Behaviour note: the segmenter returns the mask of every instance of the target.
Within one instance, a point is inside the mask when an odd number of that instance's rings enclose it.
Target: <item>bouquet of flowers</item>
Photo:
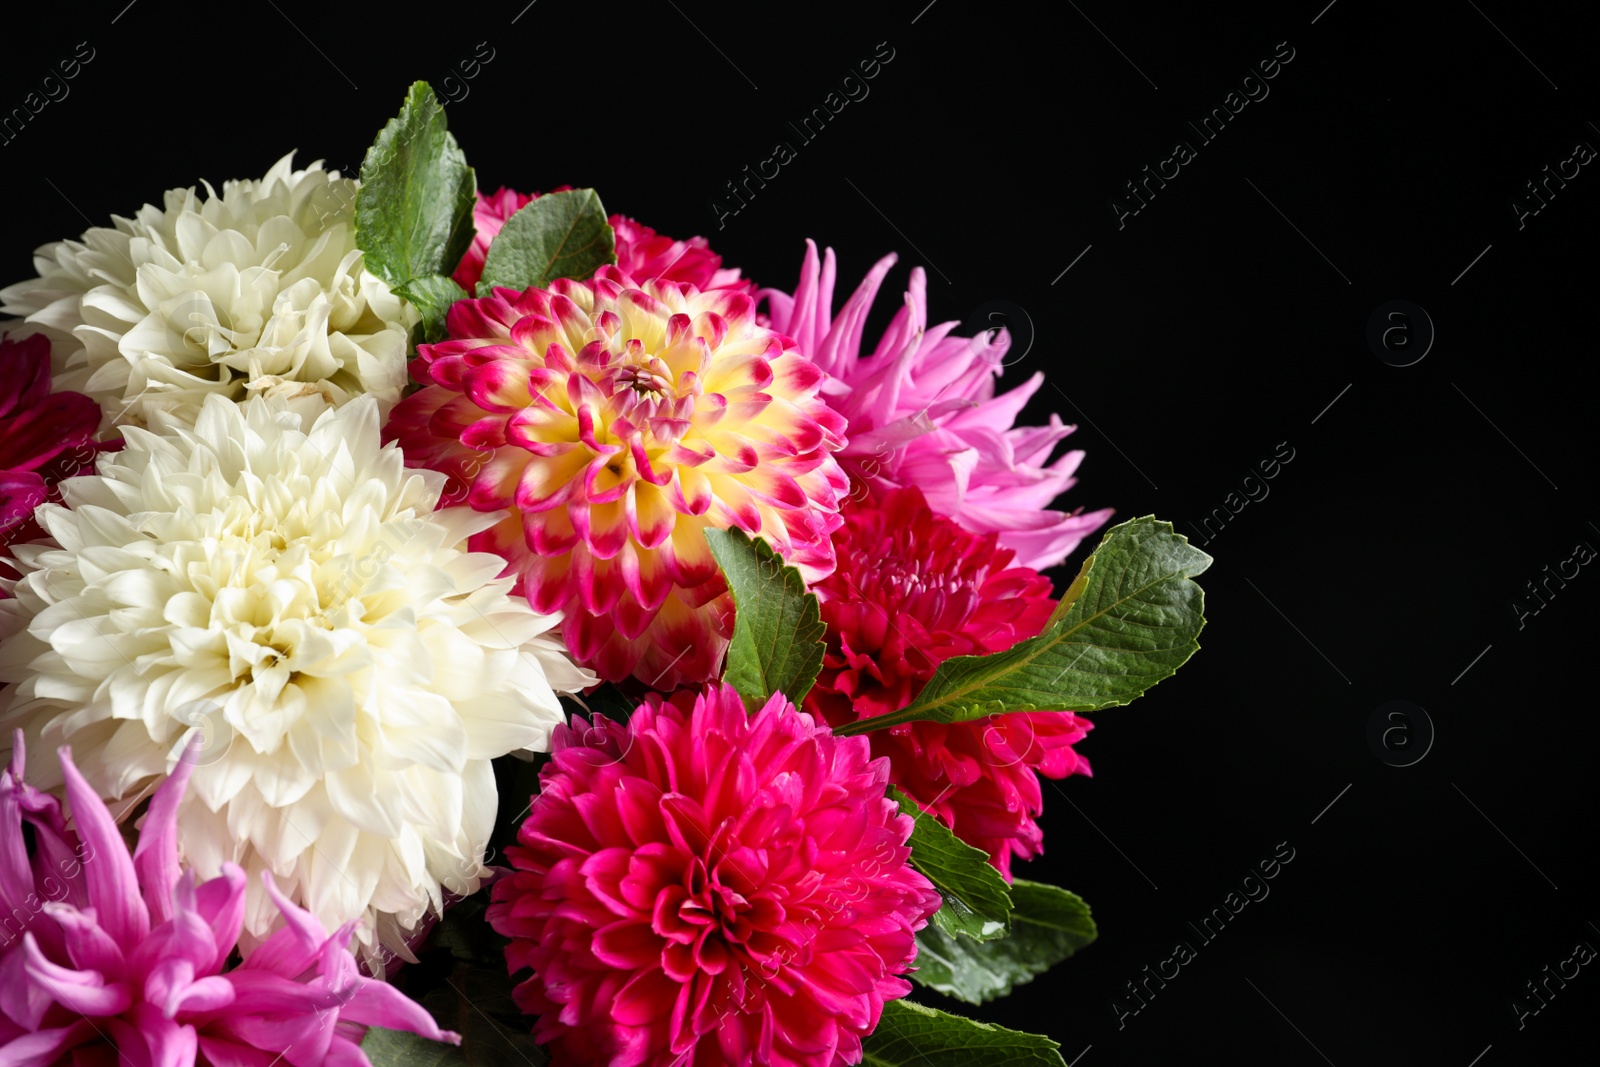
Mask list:
[[[603,208],[594,189],[483,195],[428,85],[418,82],[366,154],[359,181],[285,156],[260,179],[187,189],[35,253],[36,276],[1,290],[0,521],[0,1063],[262,1066],[510,1062],[639,1065],[1062,1063],[1055,1042],[913,1004],[914,983],[980,1005],[1070,956],[1097,935],[1086,904],[1069,891],[1014,876],[1012,862],[1040,854],[1041,779],[1086,774],[1087,713],[1130,702],[1196,651],[1207,556],[1153,517],[1111,527],[1059,600],[1040,571],[1063,561],[1111,512],[1052,511],[1083,455],[1050,456],[1073,427],[1012,425],[1043,377],[996,396],[1007,336],[930,323],[921,269],[881,339],[867,352],[863,324],[895,257],[882,259],[835,313],[836,257],[809,244],[794,291],[758,288],[697,238],[678,241]]]

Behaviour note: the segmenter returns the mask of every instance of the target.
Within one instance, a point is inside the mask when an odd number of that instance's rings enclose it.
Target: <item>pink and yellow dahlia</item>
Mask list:
[[[711,251],[705,238],[696,236],[686,241],[669,238],[621,214],[612,214],[608,220],[615,233],[617,266],[638,281],[657,280],[684,282],[703,290],[717,288],[752,289],[752,283],[740,279],[738,269],[721,269],[721,257]],[[491,195],[479,191],[474,213],[476,236],[453,277],[468,293],[472,293],[481,277],[489,246],[512,215],[541,194],[537,192],[526,194],[503,187]],[[572,188],[564,185],[550,191],[559,192]]]
[[[915,936],[942,901],[926,878],[907,864],[912,820],[886,797],[887,761],[871,759],[865,738],[839,738],[777,693],[752,716],[732,687],[717,684],[697,696],[683,691],[667,702],[651,694],[624,726],[599,716],[558,728],[531,812],[507,856],[516,871],[495,884],[488,921],[511,941],[506,958],[512,971],[534,970],[514,991],[518,1006],[539,1017],[533,1032],[559,1066],[600,1064],[666,1067],[767,1064],[779,1067],[841,1067],[861,1061],[861,1039],[878,1025],[884,1003],[910,992],[904,973],[917,954]]]
[[[616,267],[604,267],[592,282],[556,281],[549,290],[497,290],[488,298],[458,302],[448,314],[449,341],[421,346],[412,373],[428,385],[398,405],[386,431],[413,464],[446,472],[468,504],[481,511],[510,510],[504,519],[469,542],[474,550],[501,554],[537,612],[563,611],[566,642],[577,660],[613,682],[632,676],[661,690],[715,678],[731,629],[731,602],[702,530],[734,526],[764,538],[811,581],[833,569],[832,533],[848,480],[831,455],[843,444],[843,421],[816,396],[825,375],[776,332],[756,324],[754,299],[737,290],[702,291],[676,282],[638,282]]]
[[[816,587],[828,633],[822,672],[803,704],[834,727],[901,709],[913,700],[944,660],[956,656],[999,652],[1041,632],[1055,607],[1050,582],[1031,568],[1015,565],[1012,550],[997,547],[997,534],[974,535],[929,509],[920,490],[903,489],[846,504],[843,526],[834,536],[838,568]],[[1028,860],[1042,852],[1042,833],[1035,820],[1044,805],[1037,773],[1052,778],[1091,773],[1088,761],[1072,749],[1093,725],[1072,712],[1016,712],[964,723],[909,722],[870,733],[873,754],[890,760],[890,780],[972,845],[989,853],[992,863],[1009,879],[1012,856]]]
[[[155,790],[131,856],[109,809],[78,772],[65,746],[58,751],[73,823],[69,827],[58,798],[25,784],[25,747],[19,730],[9,768],[0,773],[0,901],[6,917],[0,935],[0,1064],[34,1067],[256,1065],[371,1067],[360,1044],[369,1025],[405,1030],[436,1040],[458,1042],[458,1035],[440,1030],[427,1012],[388,984],[362,976],[349,949],[350,925],[329,936],[316,919],[281,896],[269,875],[263,879],[285,923],[244,962],[232,966],[245,915],[245,874],[227,863],[218,877],[201,882],[178,862],[177,809],[200,749],[194,741],[172,775]]]
[[[1053,414],[1047,427],[1014,427],[1016,418],[1044,380],[1042,372],[1000,397],[995,390],[1011,340],[1004,330],[968,337],[953,336],[955,321],[929,326],[925,272],[913,268],[903,305],[869,356],[861,354],[864,325],[877,292],[896,257],[881,258],[835,317],[832,310],[837,265],[831,248],[821,260],[810,240],[795,293],[764,289],[756,297],[766,301],[771,327],[795,339],[798,349],[831,376],[823,396],[848,421],[848,446],[838,458],[855,481],[880,489],[919,486],[932,508],[974,533],[998,533],[1001,546],[1014,550],[1021,565],[1042,569],[1058,564],[1113,513],[1110,508],[1091,512],[1050,510],[1053,502],[1075,484],[1074,474],[1085,453],[1075,450],[1050,460],[1056,445],[1074,430]]]

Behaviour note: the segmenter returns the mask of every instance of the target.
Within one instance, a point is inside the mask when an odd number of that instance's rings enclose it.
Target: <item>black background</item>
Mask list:
[[[967,318],[994,299],[1025,308],[1034,337],[1007,380],[1048,372],[1027,421],[1060,411],[1088,456],[1067,504],[1167,517],[1217,558],[1205,577],[1210,622],[1195,660],[1133,707],[1101,713],[1083,750],[1097,773],[1046,788],[1047,857],[1018,872],[1071,887],[1094,905],[1101,940],[1041,980],[971,1015],[1053,1036],[1074,1063],[1498,1064],[1588,1061],[1600,980],[1592,963],[1521,1027],[1510,1003],[1583,940],[1600,949],[1593,869],[1595,700],[1582,683],[1592,664],[1600,577],[1590,564],[1520,625],[1510,601],[1600,533],[1593,493],[1593,261],[1600,179],[1592,162],[1520,227],[1509,201],[1582,142],[1599,147],[1592,36],[1580,8],[1530,9],[1495,0],[1393,7],[1370,0],[1307,0],[1267,10],[1215,5],[1008,6],[959,0],[719,7],[701,1],[363,7],[292,0],[222,7],[122,1],[7,11],[8,60],[0,68],[0,108],[9,111],[85,39],[95,58],[0,150],[6,283],[27,276],[29,250],[201,179],[257,177],[288,148],[351,171],[415,78],[454,92],[448,118],[485,188],[596,185],[607,204],[675,236],[701,235],[763,285],[793,286],[807,235],[838,249],[846,287],[888,249],[903,255],[874,324],[885,321],[910,264],[928,265],[932,320]],[[1402,769],[1381,762],[1365,736],[1374,708],[1395,698],[1425,707],[1437,732],[1425,759]],[[1368,315],[1394,298],[1425,307],[1438,337],[1421,363],[1389,366],[1366,343]],[[1285,40],[1295,56],[1210,145],[1185,130]],[[786,125],[814,107],[882,41],[895,57],[810,145]],[[1210,945],[1189,930],[1283,841],[1295,857]],[[1198,156],[1121,228],[1107,201],[1182,137]],[[711,201],[782,139],[799,155],[720,228]],[[1295,458],[1218,532],[1194,528],[1284,441]],[[1121,1025],[1112,1001],[1183,940],[1198,956]],[[494,53],[472,81],[443,83],[480,44]]]

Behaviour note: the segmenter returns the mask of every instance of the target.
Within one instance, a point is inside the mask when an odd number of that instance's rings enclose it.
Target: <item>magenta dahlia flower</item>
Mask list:
[[[1074,474],[1085,453],[1074,450],[1050,461],[1056,444],[1075,430],[1053,414],[1047,427],[1013,427],[1016,417],[1044,380],[1042,372],[998,398],[994,392],[1010,342],[1004,330],[971,338],[951,336],[955,321],[928,327],[925,274],[920,267],[912,270],[905,302],[870,355],[860,355],[865,320],[884,277],[897,260],[893,254],[881,258],[835,317],[832,312],[836,265],[830,248],[820,262],[815,244],[810,240],[795,294],[770,289],[760,290],[772,328],[794,339],[799,350],[830,375],[823,397],[848,420],[848,445],[838,458],[855,481],[881,489],[920,486],[933,509],[977,533],[998,532],[1000,544],[1016,552],[1020,565],[1041,569],[1056,565],[1112,514],[1111,509],[1065,512],[1049,510],[1053,501],[1075,484]]]
[[[710,250],[707,239],[697,236],[685,241],[660,235],[654,230],[618,213],[608,217],[615,233],[617,266],[638,281],[657,280],[684,282],[703,290],[718,288],[751,289],[751,283],[741,280],[737,269],[721,269],[721,257]],[[473,293],[481,276],[490,243],[511,216],[541,193],[525,194],[503,187],[492,194],[479,193],[473,216],[477,234],[453,277],[468,293]],[[571,186],[560,186],[551,192],[567,191]]]
[[[816,396],[824,375],[776,333],[756,324],[753,298],[736,290],[707,291],[673,282],[639,282],[608,265],[590,282],[559,280],[548,290],[498,290],[489,298],[459,301],[448,314],[449,341],[420,347],[412,372],[428,385],[395,408],[385,435],[400,442],[409,464],[445,471],[473,508],[510,514],[469,542],[473,550],[499,553],[537,613],[563,612],[566,644],[579,662],[614,682],[632,676],[661,691],[715,678],[731,628],[732,604],[703,534],[704,527],[737,527],[764,538],[811,581],[833,569],[832,534],[848,481],[831,455],[842,443],[843,421]]]
[[[1054,608],[1049,581],[1030,568],[1013,565],[1013,551],[997,546],[997,534],[974,535],[929,508],[920,490],[901,489],[845,505],[844,526],[835,534],[836,572],[815,586],[828,632],[823,669],[803,704],[833,726],[898,710],[911,702],[945,658],[998,652],[1041,632]],[[869,733],[873,754],[890,760],[890,780],[974,847],[984,849],[1009,880],[1011,857],[1030,858],[1042,852],[1042,834],[1034,819],[1043,812],[1038,773],[1052,778],[1091,773],[1089,763],[1071,747],[1093,727],[1087,719],[1068,712],[1021,712],[954,724],[914,721]]]
[[[202,883],[179,866],[175,816],[193,761],[186,757],[155,792],[131,857],[109,810],[79,774],[66,747],[59,750],[73,826],[68,826],[57,798],[23,782],[24,744],[19,730],[10,767],[0,774],[0,900],[6,915],[0,935],[0,1065],[79,1067],[89,1064],[177,1067],[204,1064],[257,1067],[281,1061],[290,1067],[371,1065],[359,1047],[369,1025],[405,1030],[436,1040],[460,1042],[391,985],[361,976],[347,946],[352,928],[346,926],[330,938],[314,917],[286,900],[267,876],[267,887],[285,923],[244,962],[229,968],[245,912],[245,874],[227,863],[219,877]]]
[[[751,716],[732,687],[716,683],[701,695],[649,696],[624,726],[599,716],[556,729],[552,761],[541,773],[541,789],[508,857],[516,872],[496,883],[488,916],[495,929],[512,939],[506,955],[512,972],[534,968],[514,993],[520,1007],[539,1016],[533,1032],[560,1064],[707,1067],[720,1064],[831,1067],[860,1062],[861,1038],[877,1026],[884,1003],[910,991],[903,974],[916,955],[914,935],[940,905],[939,893],[907,863],[912,822],[885,796],[888,766],[870,757],[865,738],[839,738],[777,694]]]
[[[51,344],[46,336],[37,334],[18,340],[0,336],[0,545],[24,538],[35,508],[47,499],[55,482],[78,473],[81,467],[91,461],[95,449],[90,443],[100,423],[100,406],[90,398],[74,392],[51,393]]]

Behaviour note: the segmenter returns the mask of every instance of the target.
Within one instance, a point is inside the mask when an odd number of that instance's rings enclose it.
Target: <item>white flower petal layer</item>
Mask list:
[[[515,751],[544,749],[561,713],[556,694],[595,684],[595,676],[574,666],[552,630],[560,616],[536,614],[499,574],[500,558],[466,551],[466,538],[502,517],[458,508],[435,512],[444,476],[405,468],[399,448],[380,446],[377,402],[368,396],[322,414],[308,430],[290,403],[260,398],[239,404],[211,395],[191,429],[158,422],[165,435],[129,427],[127,449],[101,457],[97,474],[63,482],[64,506],[48,505],[39,516],[54,541],[22,547],[13,598],[0,603],[0,737],[21,726],[29,742],[30,778],[45,789],[61,784],[55,748],[68,743],[89,782],[124,808],[174,766],[197,731],[203,739],[179,817],[180,849],[205,879],[234,861],[251,873],[247,931],[263,939],[279,915],[258,880],[264,868],[329,929],[364,918],[369,949],[378,930],[393,946],[449,893],[471,893],[485,872],[482,859],[498,805],[490,759]]]
[[[208,184],[203,197],[193,188],[168,191],[162,208],[146,204],[131,219],[113,216],[113,227],[91,227],[79,240],[58,241],[35,250],[36,277],[0,290],[0,311],[18,315],[52,339],[56,388],[87,393],[101,403],[107,424],[149,425],[156,411],[192,426],[207,395],[218,394],[238,401],[253,393],[284,399],[308,414],[364,393],[374,395],[385,415],[404,389],[406,339],[419,314],[365,269],[353,232],[357,183],[317,164],[293,171],[291,154],[278,161],[261,181],[226,181],[219,196]]]

